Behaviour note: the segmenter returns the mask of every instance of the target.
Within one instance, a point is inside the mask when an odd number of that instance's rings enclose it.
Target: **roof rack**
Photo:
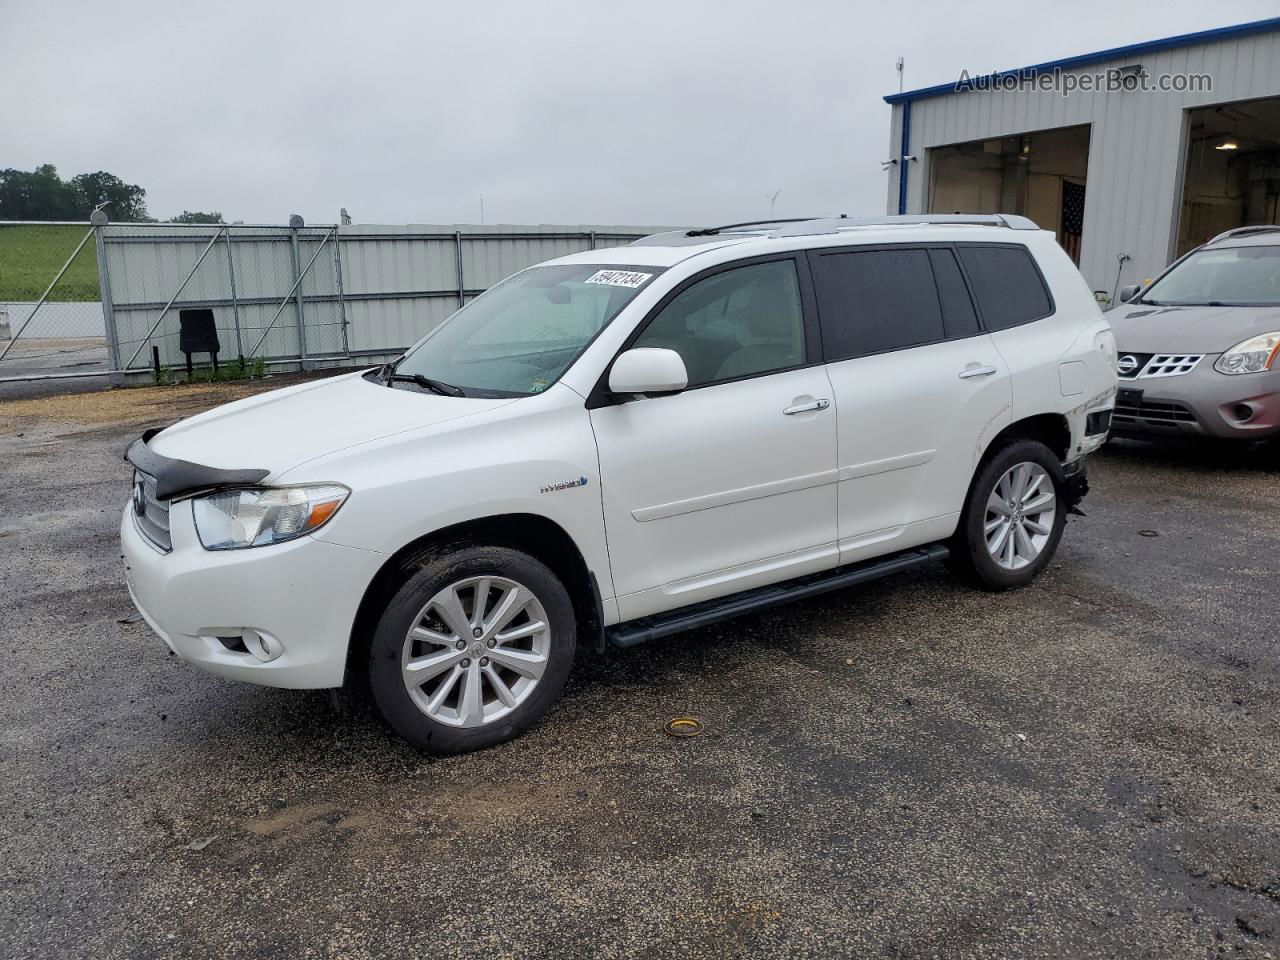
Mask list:
[[[922,214],[918,215],[895,215],[817,220],[799,224],[785,226],[771,233],[770,237],[800,236],[835,232],[862,227],[907,225],[970,225],[993,226],[1017,230],[1039,230],[1039,226],[1027,217],[1009,214]]]
[[[807,222],[819,219],[829,219],[829,217],[802,217],[798,218],[781,218],[733,223],[717,226],[693,229],[686,232],[687,237],[714,236],[724,231],[744,227],[750,227],[765,226],[773,224],[782,224]],[[847,216],[842,214],[841,219]]]
[[[1265,233],[1280,232],[1280,225],[1251,225],[1227,230],[1212,238],[1208,243],[1212,244],[1226,239],[1235,238]]]
[[[808,218],[784,218],[728,224],[721,226],[672,231],[648,236],[635,241],[630,245],[646,245],[679,246],[710,242],[726,233],[750,233],[774,238],[829,234],[862,227],[908,225],[970,225],[993,226],[1017,230],[1040,230],[1039,226],[1027,217],[1009,214],[946,214],[890,215],[875,217],[850,217],[843,215]],[[776,225],[777,229],[770,231],[764,229]]]

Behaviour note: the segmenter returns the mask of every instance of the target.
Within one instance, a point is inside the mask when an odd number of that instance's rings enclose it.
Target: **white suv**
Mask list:
[[[456,752],[504,741],[535,723],[561,692],[579,643],[627,645],[946,558],[973,581],[994,590],[1025,585],[1046,566],[1086,485],[1081,461],[1106,439],[1116,387],[1114,341],[1087,286],[1051,233],[1010,215],[780,221],[660,234],[621,248],[584,252],[522,270],[468,304],[390,365],[235,401],[139,439],[128,450],[136,485],[120,529],[130,593],[146,620],[177,654],[226,677],[282,687],[323,688],[366,679],[380,712],[399,733],[421,748]]]

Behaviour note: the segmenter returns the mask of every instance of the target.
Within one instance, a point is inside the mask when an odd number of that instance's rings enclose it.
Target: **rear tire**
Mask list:
[[[1023,587],[1035,579],[1051,560],[1060,541],[1067,512],[1066,484],[1061,464],[1054,452],[1040,441],[1014,438],[1000,444],[984,458],[971,484],[955,535],[950,544],[950,565],[963,579],[989,590],[998,591]]]
[[[372,698],[389,725],[416,747],[431,752],[456,753],[488,747],[512,739],[539,721],[561,693],[574,659],[577,630],[572,602],[564,586],[547,566],[528,554],[505,547],[466,544],[433,556],[407,578],[383,611],[369,647],[368,674]]]

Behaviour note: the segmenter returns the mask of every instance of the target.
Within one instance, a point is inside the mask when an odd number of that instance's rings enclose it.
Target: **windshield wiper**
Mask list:
[[[465,397],[465,392],[459,387],[415,373],[411,374],[390,373],[383,378],[389,387],[395,382],[411,382],[418,386],[440,395],[455,397]]]

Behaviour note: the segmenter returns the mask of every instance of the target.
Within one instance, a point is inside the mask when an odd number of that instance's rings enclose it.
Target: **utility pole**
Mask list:
[[[896,63],[896,70],[898,74],[899,84],[899,93],[903,92],[904,64],[904,57],[898,56]]]
[[[483,225],[485,224],[484,202],[484,197],[481,193],[479,197],[480,213],[480,224]]]

